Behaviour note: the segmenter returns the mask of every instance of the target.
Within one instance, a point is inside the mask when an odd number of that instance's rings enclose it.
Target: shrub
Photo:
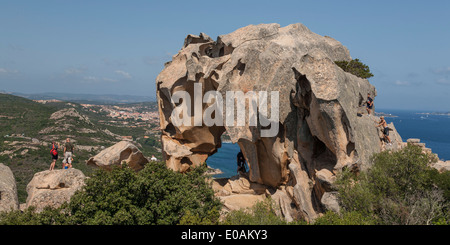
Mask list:
[[[236,210],[232,211],[226,215],[224,220],[221,224],[228,225],[286,225],[287,223],[283,218],[276,215],[273,202],[271,198],[267,198],[263,201],[257,202],[252,208]]]
[[[353,59],[355,60],[347,61],[335,61],[336,64],[346,72],[348,72],[352,74],[361,78],[366,79],[374,76],[373,75],[370,71],[370,68],[366,65],[362,63],[359,59]]]
[[[443,194],[449,192],[449,180],[444,178],[449,174],[439,174],[428,166],[432,156],[428,154],[424,154],[418,146],[409,145],[401,150],[396,152],[386,151],[376,154],[372,158],[373,163],[370,169],[356,177],[348,171],[344,171],[338,177],[337,185],[339,190],[340,202],[345,212],[358,212],[370,219],[374,219],[381,224],[420,224],[445,223],[449,218],[449,201]]]
[[[138,225],[161,224],[174,225],[182,222],[191,224],[194,216],[196,223],[213,224],[218,222],[219,214],[217,210],[221,210],[221,203],[214,195],[214,191],[205,179],[206,166],[197,167],[185,174],[175,172],[167,168],[163,162],[147,164],[145,168],[137,173],[125,165],[121,168],[117,167],[110,171],[98,170],[87,180],[84,188],[73,195],[70,202],[56,209],[47,209],[41,213],[35,213],[30,209],[23,213],[14,211],[0,215],[0,223],[5,224],[60,224],[109,225]]]
[[[362,213],[357,211],[344,212],[340,214],[331,211],[327,211],[324,215],[316,219],[313,224],[316,225],[373,225],[378,224],[376,220],[370,217],[369,217]]]

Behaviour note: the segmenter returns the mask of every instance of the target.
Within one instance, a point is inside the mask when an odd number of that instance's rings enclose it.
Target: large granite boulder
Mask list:
[[[36,173],[26,188],[28,195],[25,208],[31,207],[31,206],[35,207],[37,212],[42,211],[47,206],[56,208],[66,202],[69,202],[74,193],[79,190],[84,186],[85,176],[80,170],[72,168],[71,169],[53,170],[52,171],[48,170]]]
[[[220,36],[215,41],[203,33],[198,36],[190,35],[186,38],[183,48],[168,62],[156,80],[163,154],[168,167],[178,171],[186,171],[189,167],[201,164],[221,146],[221,136],[226,130],[233,143],[238,143],[249,165],[249,181],[281,190],[284,194],[277,194],[279,200],[285,200],[285,196],[290,197],[298,214],[288,213],[293,217],[303,217],[309,221],[325,210],[320,201],[324,193],[330,190],[335,174],[345,167],[367,168],[371,154],[386,149],[386,145],[380,138],[380,130],[375,127],[379,118],[360,114],[360,109],[368,93],[376,97],[376,89],[369,81],[345,72],[334,63],[339,60],[351,60],[348,49],[332,38],[315,34],[302,24],[294,24],[284,27],[274,24],[259,24],[241,28],[232,33]],[[267,107],[261,107],[264,97],[257,97],[258,101],[227,97],[229,91],[240,91],[246,95],[262,91],[267,92]],[[253,121],[237,110],[241,104],[247,113],[256,107],[257,118]],[[205,123],[202,119],[209,112],[214,117],[216,124]],[[395,137],[394,144],[388,147],[394,150],[402,146],[400,137]],[[245,118],[245,124],[229,124],[228,115],[234,123],[241,117]],[[190,102],[175,96],[183,93],[190,96]],[[274,91],[278,92],[278,105],[273,95]],[[187,105],[188,111],[180,110],[183,104]],[[274,129],[276,134],[265,133]],[[213,95],[214,101],[205,95]]]
[[[4,211],[17,210],[19,207],[18,197],[16,184],[14,176],[12,172],[9,167],[1,163],[0,164],[0,212]]]
[[[90,158],[87,162],[87,166],[88,165],[96,166],[103,169],[110,170],[114,166],[121,166],[121,164],[125,163],[131,168],[137,171],[143,169],[145,165],[149,162],[147,158],[142,154],[136,146],[131,143],[127,141],[121,141],[112,146],[107,148],[103,150],[95,156]]]

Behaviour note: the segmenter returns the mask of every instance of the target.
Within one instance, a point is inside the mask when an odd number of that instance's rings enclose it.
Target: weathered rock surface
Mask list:
[[[445,161],[443,161],[439,160],[438,162],[431,164],[431,168],[432,167],[438,170],[439,172],[450,171],[450,162],[449,160]]]
[[[191,165],[196,166],[203,162],[221,146],[220,136],[226,131],[234,144],[238,143],[249,165],[249,183],[254,183],[278,189],[277,199],[285,210],[280,210],[284,217],[302,217],[309,221],[325,210],[321,200],[324,193],[329,190],[335,175],[344,167],[366,168],[369,164],[369,158],[373,153],[388,149],[399,149],[404,144],[392,125],[393,145],[386,146],[380,138],[381,130],[375,127],[380,118],[361,114],[361,107],[368,93],[376,95],[375,87],[366,80],[345,72],[334,63],[339,60],[351,60],[349,52],[341,43],[329,37],[321,36],[312,32],[302,24],[294,24],[284,27],[274,24],[248,25],[230,34],[219,36],[215,42],[205,34],[188,36],[182,48],[165,67],[156,79],[163,153],[167,166],[178,171],[186,171]],[[175,92],[184,91],[192,97],[191,105],[197,105],[194,91],[198,83],[202,85],[202,95],[210,91],[218,91],[226,104],[226,91],[256,91],[279,91],[279,117],[275,124],[279,130],[274,137],[262,137],[261,130],[265,128],[259,119],[256,126],[251,126],[247,118],[244,126],[227,125],[224,115],[222,125],[207,126],[204,122],[196,125],[195,113],[204,113],[213,103],[202,103],[201,108],[191,107],[191,113],[187,114],[193,126],[177,124],[171,113],[180,105],[171,99]],[[236,114],[236,106],[231,112],[224,106],[223,115]],[[247,110],[251,106],[244,100],[230,102],[244,105]],[[270,113],[263,113],[263,119],[267,120]],[[245,192],[243,195],[261,196]],[[222,193],[230,190],[223,187]],[[262,112],[263,108],[258,108],[258,112]],[[270,104],[266,111],[271,111]]]
[[[87,162],[88,165],[92,165],[104,169],[110,170],[114,166],[120,166],[124,161],[131,168],[137,171],[143,169],[145,165],[149,162],[147,158],[142,154],[136,146],[131,143],[127,141],[121,141],[114,145],[103,150],[95,156],[90,158]]]
[[[224,207],[225,211],[229,211],[243,209],[248,209],[252,207],[258,202],[264,201],[266,197],[264,194],[259,195],[247,194],[242,194],[238,195],[220,196],[219,195],[219,199],[224,203]]]
[[[18,197],[16,184],[14,176],[12,172],[9,167],[4,165],[5,164],[0,163],[0,212],[4,211],[17,210],[19,207]]]
[[[444,161],[440,160],[437,154],[433,153],[432,150],[432,149],[426,147],[426,144],[422,142],[420,142],[420,139],[414,138],[409,138],[411,139],[407,139],[407,144],[411,144],[419,147],[422,149],[422,153],[430,154],[435,157],[436,161],[437,162],[432,162],[430,163],[430,167],[434,168],[440,172],[449,171],[450,171],[450,160]]]
[[[321,202],[324,206],[326,210],[328,210],[332,211],[336,213],[340,213],[340,208],[338,198],[338,192],[332,191],[334,192],[325,192],[322,197]]]
[[[49,170],[36,173],[33,178],[27,186],[27,191],[28,195],[25,208],[32,206],[35,206],[37,213],[41,211],[47,206],[57,208],[65,202],[69,202],[74,193],[78,190],[82,188],[84,184],[85,176],[80,170],[72,168],[71,169],[57,170],[49,171]]]
[[[91,123],[88,117],[82,115],[74,108],[67,108],[65,109],[64,109],[54,112],[50,117],[51,120],[57,120],[61,119],[65,117],[73,117],[86,122],[89,123]]]

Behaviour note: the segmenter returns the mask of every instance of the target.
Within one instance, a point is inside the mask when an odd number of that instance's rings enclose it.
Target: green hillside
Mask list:
[[[31,137],[36,137],[38,130],[36,129],[48,126],[49,120],[48,120],[51,114],[56,111],[54,108],[48,107],[27,99],[7,94],[0,94],[0,135],[17,134],[25,134]]]
[[[103,149],[120,141],[122,136],[131,136],[135,143],[147,157],[152,154],[159,155],[157,150],[159,143],[155,135],[148,135],[144,140],[144,136],[149,130],[146,125],[134,126],[132,120],[125,126],[119,122],[111,120],[105,113],[96,113],[78,104],[71,102],[54,102],[40,103],[17,96],[6,94],[0,94],[0,162],[10,167],[16,179],[18,189],[19,201],[24,204],[27,196],[26,186],[36,172],[47,170],[51,164],[50,148],[53,141],[58,142],[62,145],[68,136],[75,146],[73,167],[82,170],[88,177],[93,171],[92,167],[85,165],[86,160],[95,155]],[[55,168],[58,169],[62,167],[61,153]]]

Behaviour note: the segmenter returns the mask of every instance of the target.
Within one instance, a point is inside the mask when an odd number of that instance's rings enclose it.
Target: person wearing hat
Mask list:
[[[380,119],[380,121],[378,125],[376,125],[376,127],[383,126],[383,130],[384,138],[386,141],[387,139],[388,145],[392,145],[389,135],[389,127],[387,126],[387,122],[385,121],[384,116],[381,116]]]

